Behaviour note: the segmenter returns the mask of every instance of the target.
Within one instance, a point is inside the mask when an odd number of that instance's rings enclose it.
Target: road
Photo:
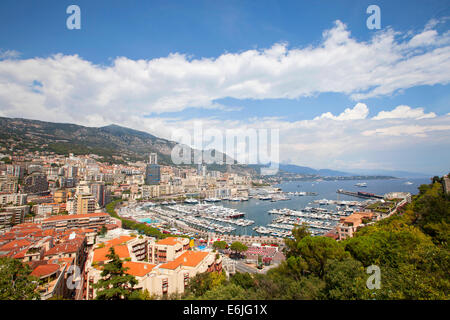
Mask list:
[[[236,271],[244,273],[245,272],[252,273],[254,274],[259,273],[259,270],[255,268],[249,266],[244,263],[245,262],[240,261],[236,261],[236,263],[235,267]]]

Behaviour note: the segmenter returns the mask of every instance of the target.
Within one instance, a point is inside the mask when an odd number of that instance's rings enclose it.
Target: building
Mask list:
[[[405,200],[409,203],[411,202],[411,193],[403,192],[392,192],[384,194],[384,198],[386,200],[392,200],[396,199]]]
[[[46,175],[42,173],[36,172],[35,172],[25,178],[24,185],[24,193],[39,193],[44,192],[48,190],[48,183]]]
[[[22,194],[14,193],[12,194],[0,194],[0,205],[13,205],[18,206],[23,205],[27,203],[27,194]]]
[[[68,229],[77,228],[82,228],[97,229],[102,227],[102,226],[110,223],[110,218],[109,214],[105,213],[89,213],[91,214],[67,215],[53,216],[43,220],[42,223],[42,229],[54,229],[57,231],[63,231]]]
[[[86,267],[86,299],[95,299],[96,293],[93,284],[97,283],[101,278],[102,265],[109,261],[107,255],[112,246],[115,252],[123,261],[123,267],[129,269],[125,272],[134,276],[139,283],[133,288],[139,290],[147,290],[151,295],[162,296],[174,293],[183,293],[190,279],[199,273],[208,272],[222,272],[222,259],[212,252],[194,251],[189,250],[189,239],[185,238],[175,238],[171,237],[155,242],[151,238],[139,237],[122,236],[101,244],[90,253]],[[151,262],[137,261],[132,247],[138,246],[139,240],[142,245],[147,240],[150,254],[161,253],[166,252],[162,263],[157,259],[157,263]]]
[[[6,169],[6,174],[9,176],[16,177],[20,179],[24,177],[25,168],[23,166],[17,165],[7,165]]]
[[[157,154],[155,153],[151,153],[149,157],[149,162],[146,167],[145,174],[145,184],[148,185],[157,185],[160,183],[161,179],[161,169],[159,165],[157,163]]]
[[[182,252],[189,249],[189,238],[184,238],[168,237],[151,244],[150,252],[149,257],[149,262],[156,264],[161,263],[165,263],[174,260],[180,256]]]
[[[342,217],[339,222],[337,229],[338,235],[338,239],[341,240],[352,237],[357,230],[364,222],[367,219],[371,220],[375,215],[371,212],[356,212],[346,217]]]
[[[0,229],[10,227],[14,225],[23,223],[25,219],[25,217],[30,211],[30,207],[27,205],[24,205],[20,206],[15,206],[5,207],[1,209],[0,216]]]
[[[446,194],[450,194],[450,180],[449,175],[445,176],[443,178],[444,191]]]
[[[149,156],[149,164],[158,164],[157,159],[157,153],[151,153]]]
[[[148,185],[158,185],[160,182],[160,166],[157,164],[147,164],[145,174],[145,184]]]
[[[96,205],[96,201],[93,195],[86,193],[78,193],[75,195],[74,202],[74,213],[79,215],[81,214],[85,214],[94,213],[95,211]]]
[[[9,193],[16,193],[18,188],[18,178],[16,177],[0,177],[0,192]]]
[[[94,197],[96,201],[100,207],[104,207],[106,203],[106,191],[105,184],[101,182],[99,182],[91,184],[91,193]]]

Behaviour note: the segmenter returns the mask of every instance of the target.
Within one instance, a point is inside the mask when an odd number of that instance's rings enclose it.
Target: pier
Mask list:
[[[342,189],[338,189],[337,192],[338,193],[361,198],[370,199],[383,199],[384,197],[384,196],[371,193],[364,192],[358,191],[360,192],[355,192],[347,191]]]

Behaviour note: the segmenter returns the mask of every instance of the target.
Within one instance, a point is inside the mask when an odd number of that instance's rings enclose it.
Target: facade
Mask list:
[[[406,200],[409,204],[411,201],[411,194],[406,192],[389,192],[391,193],[387,193],[384,195],[384,199],[387,200],[399,199]]]
[[[95,211],[96,205],[96,201],[93,195],[85,193],[78,193],[75,195],[74,202],[74,213],[77,214],[85,214],[94,213]]]
[[[9,193],[16,193],[18,188],[18,178],[16,177],[0,177],[0,192]]]
[[[25,217],[30,211],[30,207],[27,205],[23,205],[21,206],[17,206],[5,207],[1,209],[0,216],[0,228],[5,228],[10,227],[17,224],[23,223],[25,219]]]
[[[18,206],[26,204],[27,200],[27,194],[24,194],[14,193],[12,194],[0,194],[0,205],[14,205]]]
[[[147,164],[145,174],[145,184],[148,185],[158,185],[160,182],[160,166],[157,164]]]
[[[372,212],[358,212],[352,214],[349,216],[341,218],[337,228],[338,235],[338,239],[341,240],[353,237],[353,235],[357,230],[363,223],[363,219],[372,219],[374,216]]]
[[[147,290],[151,295],[162,296],[174,293],[183,293],[190,279],[199,273],[208,272],[222,272],[222,261],[220,257],[217,260],[215,254],[211,252],[195,251],[188,250],[189,246],[189,239],[185,238],[168,238],[155,242],[153,239],[145,237],[140,238],[138,237],[123,236],[107,241],[99,246],[90,254],[86,267],[87,278],[86,283],[85,298],[89,300],[95,299],[96,294],[93,284],[97,283],[101,278],[101,266],[108,262],[107,254],[110,248],[114,247],[115,253],[124,261],[122,266],[129,269],[125,272],[134,276],[139,283],[134,288],[138,290]],[[137,261],[133,249],[147,243],[149,254],[166,251],[162,264],[158,259],[155,264],[150,257],[149,262]]]
[[[106,203],[106,191],[105,184],[103,183],[94,183],[92,184],[91,185],[91,193],[94,197],[96,201],[100,207],[104,207]]]
[[[57,231],[62,231],[67,229],[78,228],[84,228],[97,229],[104,225],[110,223],[110,218],[109,214],[105,213],[90,213],[92,214],[69,215],[54,216],[43,220],[42,223],[42,229],[54,229]]]
[[[189,249],[189,238],[181,238],[169,237],[152,243],[149,251],[149,262],[156,264],[161,263],[165,263],[169,261],[172,261],[179,257],[184,251]]]

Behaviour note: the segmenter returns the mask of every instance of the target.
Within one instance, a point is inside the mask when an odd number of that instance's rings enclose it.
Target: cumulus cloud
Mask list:
[[[397,91],[419,85],[447,84],[450,80],[450,37],[448,33],[440,34],[429,25],[427,29],[413,35],[408,41],[398,32],[388,29],[374,33],[373,38],[366,42],[355,40],[343,22],[336,21],[334,27],[324,32],[322,40],[318,45],[301,48],[290,48],[287,43],[277,43],[268,49],[250,50],[237,53],[225,53],[215,58],[192,59],[186,55],[175,53],[168,56],[149,60],[134,60],[123,57],[116,57],[110,65],[96,65],[76,55],[57,54],[46,58],[0,60],[0,106],[2,114],[52,120],[64,116],[64,120],[93,125],[94,118],[101,124],[107,122],[120,122],[132,115],[139,116],[156,113],[181,111],[189,107],[210,108],[225,108],[214,101],[229,97],[237,99],[265,99],[280,98],[295,99],[325,92],[340,92],[348,95],[354,100],[391,94]],[[340,121],[352,116],[361,117],[365,113],[358,109],[352,113],[336,116]],[[416,47],[431,41],[439,44],[417,52]],[[35,82],[42,84],[39,88],[34,87]],[[334,117],[329,114],[323,117]]]
[[[335,116],[331,113],[330,112],[324,113],[320,116],[315,118],[314,120],[323,119],[328,119],[340,121],[348,120],[352,120],[365,119],[369,113],[369,109],[367,108],[366,104],[362,103],[357,103],[352,109],[350,108],[346,108],[342,113],[337,116]]]
[[[385,161],[387,152],[401,150],[411,142],[411,137],[415,137],[416,147],[433,145],[448,146],[450,140],[448,115],[438,116],[421,108],[402,106],[380,112],[373,118],[368,118],[369,110],[366,104],[356,102],[366,98],[390,95],[400,90],[423,85],[448,84],[450,80],[450,32],[440,33],[434,29],[439,23],[432,20],[422,32],[403,34],[390,29],[378,31],[367,41],[359,41],[352,37],[344,22],[336,21],[335,25],[324,33],[319,44],[294,49],[286,43],[276,43],[270,48],[223,54],[217,57],[193,59],[186,55],[174,53],[162,58],[134,60],[124,57],[113,58],[111,65],[97,65],[76,55],[56,54],[46,58],[18,59],[19,54],[0,52],[0,116],[20,117],[57,122],[68,122],[91,126],[100,126],[115,123],[170,139],[174,130],[179,128],[192,129],[195,121],[201,120],[205,127],[238,130],[249,128],[280,128],[280,159],[290,159],[293,163],[319,167],[343,168],[343,163],[384,163],[386,167],[396,165]],[[191,107],[232,111],[241,108],[224,106],[216,101],[224,98],[245,99],[294,99],[316,95],[325,92],[343,93],[356,101],[354,106],[334,115],[328,112],[310,120],[294,121],[274,117],[231,120],[207,118],[186,120],[178,117],[163,117],[157,114],[181,111]],[[409,149],[404,149],[406,162],[412,157]]]
[[[393,119],[397,118],[399,119],[403,118],[404,119],[408,118],[413,119],[420,119],[433,118],[437,115],[433,112],[428,113],[424,113],[424,108],[416,108],[414,109],[408,106],[404,105],[400,105],[391,111],[383,111],[379,112],[377,116],[373,117],[374,120]]]

